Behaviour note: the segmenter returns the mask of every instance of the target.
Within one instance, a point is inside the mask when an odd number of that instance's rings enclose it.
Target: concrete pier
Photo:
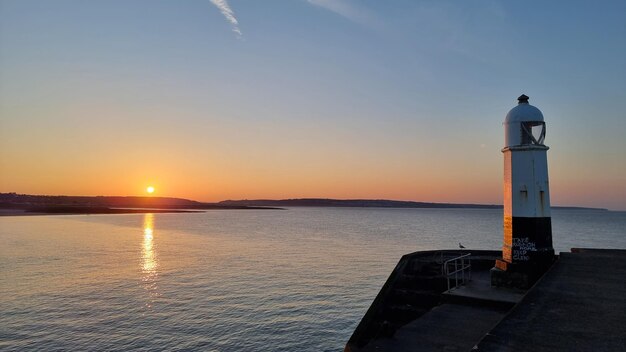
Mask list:
[[[559,259],[543,277],[496,327],[489,332],[478,345],[478,351],[626,351],[626,250],[573,249],[571,253],[561,253]]]
[[[561,253],[551,268],[528,290],[490,286],[487,251],[472,259],[472,280],[449,291],[442,290],[432,307],[403,324],[389,334],[379,333],[383,330],[374,326],[386,325],[379,320],[389,321],[389,315],[377,318],[369,312],[345,348],[349,352],[364,351],[562,351],[626,351],[626,250],[590,249],[574,249],[570,252]],[[394,291],[396,277],[407,277],[402,273],[413,266],[410,262],[425,255],[417,253],[403,257],[369,311],[387,311],[396,303]],[[433,258],[438,256],[429,252],[429,256]],[[414,300],[423,300],[419,295]],[[411,298],[403,296],[404,301]]]

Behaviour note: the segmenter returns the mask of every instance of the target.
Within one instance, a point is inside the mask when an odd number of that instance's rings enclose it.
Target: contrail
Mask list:
[[[235,18],[233,10],[230,7],[227,0],[210,0],[221,12],[223,14],[227,21],[231,23],[232,27],[232,31],[236,33],[238,37],[242,37],[242,33],[238,26],[238,20]]]

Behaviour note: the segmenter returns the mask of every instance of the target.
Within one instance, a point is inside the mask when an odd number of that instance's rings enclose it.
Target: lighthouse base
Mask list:
[[[528,289],[548,270],[554,261],[554,257],[553,255],[549,257],[547,255],[543,260],[524,263],[511,263],[501,259],[496,259],[495,267],[490,270],[491,281],[491,285],[495,287],[502,287],[524,289]]]

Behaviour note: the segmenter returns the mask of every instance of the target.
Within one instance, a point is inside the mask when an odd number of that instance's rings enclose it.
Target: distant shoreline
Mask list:
[[[108,214],[157,213],[186,213],[201,212],[207,210],[249,210],[253,209],[266,210],[282,210],[288,207],[335,207],[378,208],[417,208],[440,209],[502,209],[502,205],[496,204],[469,204],[424,202],[378,199],[335,199],[321,198],[275,199],[227,200],[215,203],[206,203],[182,198],[160,197],[114,196],[65,196],[31,195],[12,193],[0,193],[0,216],[25,215],[84,214]],[[577,207],[572,206],[552,206],[553,209],[578,210],[610,211],[604,208]]]
[[[166,213],[198,213],[207,210],[250,210],[254,209],[275,210],[281,208],[241,205],[230,205],[211,203],[204,203],[186,199],[165,197],[145,197],[95,196],[62,196],[34,195],[11,193],[0,193],[0,216],[58,215],[119,214]]]
[[[439,203],[427,202],[405,201],[378,199],[346,199],[306,198],[292,199],[273,200],[267,199],[245,200],[228,200],[217,203],[221,205],[240,206],[263,206],[286,207],[348,207],[371,208],[423,208],[446,209],[502,209],[504,206],[497,204],[475,204],[453,203]],[[579,210],[610,211],[605,208],[598,208],[567,206],[551,206],[552,209]]]
[[[65,207],[51,207],[47,208],[4,208],[0,209],[0,217],[7,216],[27,216],[50,215],[87,215],[110,214],[133,214],[156,213],[202,213],[203,211],[186,210],[152,209],[135,209],[113,208],[76,207],[67,208]]]

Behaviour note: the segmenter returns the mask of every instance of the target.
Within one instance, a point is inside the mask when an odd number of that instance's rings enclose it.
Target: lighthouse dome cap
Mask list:
[[[504,123],[507,124],[516,122],[535,121],[545,121],[542,113],[539,109],[534,106],[530,105],[528,102],[529,97],[523,94],[518,98],[518,105],[510,110],[507,114]]]

